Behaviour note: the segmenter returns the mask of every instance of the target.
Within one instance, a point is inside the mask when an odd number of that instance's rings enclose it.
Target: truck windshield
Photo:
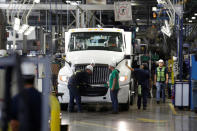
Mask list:
[[[71,34],[71,37],[69,45],[69,50],[72,51],[90,50],[102,50],[113,51],[122,52],[123,50],[123,45],[122,34],[117,32],[76,32]]]

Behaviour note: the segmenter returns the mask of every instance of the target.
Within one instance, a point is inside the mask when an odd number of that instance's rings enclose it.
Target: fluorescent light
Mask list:
[[[71,2],[70,5],[80,5],[76,2]]]
[[[21,28],[19,29],[18,33],[21,34],[26,30],[28,30],[26,29],[30,26],[26,24],[23,24]]]
[[[28,35],[32,33],[33,30],[35,30],[35,27],[34,26],[30,26],[25,32],[24,35]]]
[[[195,17],[190,18],[193,20],[194,20],[197,18]]]
[[[140,31],[139,30],[139,27],[136,27],[136,32]]]
[[[152,7],[152,11],[157,11],[157,7]]]
[[[40,0],[34,0],[34,2],[38,4],[39,2],[40,4]]]
[[[20,26],[20,19],[19,18],[15,18],[14,20],[14,24],[13,29],[17,31],[19,30]]]
[[[192,20],[187,21],[190,23],[192,23]]]
[[[157,0],[158,4],[165,4],[165,1],[161,0]]]
[[[67,4],[70,4],[72,2],[70,1],[66,1]]]
[[[138,21],[141,19],[136,19]]]
[[[197,16],[197,13],[195,13],[194,16]]]

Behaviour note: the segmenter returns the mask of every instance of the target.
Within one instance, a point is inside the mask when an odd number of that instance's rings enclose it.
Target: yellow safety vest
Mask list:
[[[159,66],[158,68],[157,66],[157,82],[164,82],[166,80],[165,75],[165,67],[162,67],[161,71]]]

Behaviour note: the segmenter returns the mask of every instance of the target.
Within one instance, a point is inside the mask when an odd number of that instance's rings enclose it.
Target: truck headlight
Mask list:
[[[127,76],[120,76],[119,81],[122,82],[126,81],[128,78]]]
[[[68,77],[64,75],[61,75],[60,78],[61,81],[66,82],[68,81]]]

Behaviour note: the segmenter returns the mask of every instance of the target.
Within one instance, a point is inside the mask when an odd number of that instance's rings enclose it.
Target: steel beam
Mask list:
[[[114,6],[113,4],[107,5],[82,5],[84,4],[80,5],[76,5],[60,4],[38,4],[34,5],[34,6],[32,10],[75,10],[79,7],[83,10],[114,10]],[[0,9],[8,10],[7,9],[13,10],[17,9],[16,10],[20,7],[21,11],[22,10],[30,9],[32,5],[33,4],[23,4],[25,5],[19,4],[0,4]]]
[[[100,5],[90,5],[86,4],[74,5],[67,4],[61,3],[62,4],[58,3],[58,4],[53,3],[51,4],[35,4],[32,10],[76,10],[78,6],[83,10],[114,10],[114,4]],[[4,3],[0,3],[0,9],[5,9],[3,10],[11,9],[9,10],[18,9],[23,10],[30,9],[32,5],[33,4],[14,4]],[[135,2],[131,2],[131,6],[145,6],[143,5],[147,3],[145,2],[141,2],[139,3]],[[149,3],[148,3],[148,5],[153,5]]]

